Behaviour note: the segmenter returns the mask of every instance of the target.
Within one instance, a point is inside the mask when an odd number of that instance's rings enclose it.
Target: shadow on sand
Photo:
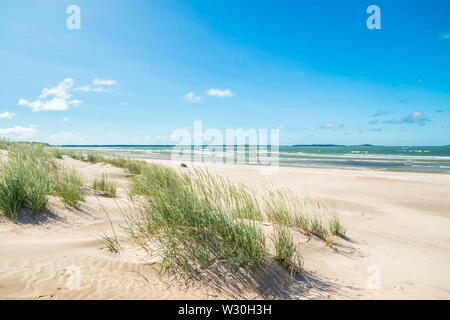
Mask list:
[[[304,271],[295,276],[291,276],[284,268],[274,261],[266,267],[253,272],[247,272],[243,270],[232,273],[219,267],[214,267],[205,273],[197,274],[188,280],[172,275],[171,277],[178,285],[188,287],[196,286],[205,289],[212,297],[220,295],[224,295],[232,299],[302,299],[313,296],[319,298],[324,298],[333,293],[337,293],[337,286],[330,282],[320,279],[315,273]]]

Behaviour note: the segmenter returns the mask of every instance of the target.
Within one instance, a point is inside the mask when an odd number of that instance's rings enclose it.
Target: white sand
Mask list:
[[[305,261],[305,273],[294,281],[289,294],[272,288],[273,282],[263,281],[266,288],[232,284],[238,287],[242,297],[259,298],[380,299],[450,299],[450,175],[442,174],[410,173],[281,167],[276,175],[262,176],[258,167],[252,166],[208,164],[209,171],[225,175],[236,181],[252,184],[269,181],[278,186],[287,186],[314,199],[335,201],[342,221],[347,230],[348,239],[340,239],[337,252],[326,246],[323,242],[313,238],[306,243],[304,238],[298,237]],[[133,248],[124,243],[125,250],[120,255],[114,255],[103,249],[98,239],[105,233],[112,233],[105,211],[109,213],[114,224],[122,222],[118,204],[127,211],[126,191],[127,183],[126,174],[123,170],[102,164],[95,165],[65,158],[64,162],[79,169],[88,184],[103,172],[108,172],[119,184],[118,199],[106,198],[90,189],[87,190],[86,202],[82,203],[79,210],[64,208],[59,199],[51,198],[49,210],[38,219],[23,217],[20,224],[14,224],[5,219],[0,220],[0,299],[7,299],[195,299],[233,298],[233,292],[220,292],[198,283],[187,287],[166,277],[158,277],[158,272],[145,264]],[[366,286],[369,278],[368,268],[379,272],[380,288]],[[80,288],[70,276],[80,272]],[[154,161],[177,167],[179,163],[167,161]]]

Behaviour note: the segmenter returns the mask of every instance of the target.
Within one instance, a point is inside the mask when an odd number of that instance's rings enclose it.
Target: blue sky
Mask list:
[[[192,128],[195,119],[203,121],[203,129],[280,128],[280,144],[315,144],[313,143],[408,145],[441,145],[450,143],[450,1],[235,1],[169,1],[64,1],[60,0],[26,1],[17,0],[0,2],[0,135],[15,140],[43,141],[55,144],[173,144],[169,136],[176,128]],[[367,7],[373,3],[381,8],[381,30],[370,30],[366,27]],[[66,25],[68,5],[78,5],[81,10],[81,30],[69,30]]]

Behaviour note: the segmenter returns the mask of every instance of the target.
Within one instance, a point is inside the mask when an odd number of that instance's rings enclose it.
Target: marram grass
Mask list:
[[[101,191],[105,194],[109,196],[116,196],[116,194],[117,184],[113,181],[111,179],[108,175],[103,173],[100,178],[95,179],[93,185],[93,189]]]
[[[283,225],[277,225],[274,232],[273,241],[275,249],[275,254],[274,259],[283,265],[290,273],[294,274],[298,273],[302,270],[303,264],[302,258],[300,254],[299,250],[294,241],[293,237],[289,228]]]
[[[56,194],[62,198],[63,202],[67,205],[76,205],[76,201],[83,199],[81,188],[81,182],[77,174],[73,170],[63,169],[59,170],[54,160],[55,153],[50,152],[43,144],[19,143],[11,143],[8,147],[8,159],[0,161],[0,211],[13,220],[17,220],[17,215],[20,209],[24,208],[28,209],[36,215],[46,208],[49,194]]]
[[[18,211],[22,208],[29,208],[34,214],[38,214],[46,207],[48,194],[50,193],[52,180],[56,167],[49,154],[47,153],[42,145],[34,144],[17,144],[9,148],[8,160],[0,162],[0,208],[7,216],[16,221]]]
[[[73,150],[62,149],[48,152],[41,146],[19,146],[23,149],[3,143],[3,147],[10,150],[12,164],[3,163],[0,175],[0,207],[3,212],[14,218],[21,207],[28,207],[37,213],[45,207],[47,195],[53,190],[61,197],[66,205],[76,206],[77,201],[83,200],[81,181],[76,172],[68,169],[57,170],[51,156],[58,158],[66,155],[78,160],[108,163],[131,172],[130,196],[139,200],[140,208],[132,215],[128,216],[126,230],[129,237],[147,249],[150,242],[158,244],[158,250],[148,250],[161,256],[161,269],[168,271],[181,271],[185,276],[194,275],[217,264],[231,272],[239,269],[252,270],[265,266],[272,261],[277,261],[293,274],[301,271],[303,262],[291,231],[296,228],[324,240],[328,244],[332,244],[334,235],[346,235],[333,206],[314,201],[307,197],[301,197],[289,189],[277,189],[266,185],[255,187],[233,183],[224,177],[213,175],[206,171],[194,168],[182,171],[121,157],[108,157],[92,152],[86,154]],[[94,187],[109,194],[115,194],[115,185],[104,176],[94,182]],[[261,222],[271,222],[273,226],[272,245],[272,254],[265,236],[261,229]],[[112,251],[116,252],[120,246],[116,237],[104,237],[105,245]],[[20,179],[29,172],[33,173],[33,180]],[[29,159],[37,159],[36,163],[46,163],[40,168]]]
[[[82,181],[80,176],[77,171],[72,168],[61,168],[60,172],[57,172],[55,181],[53,189],[56,195],[60,197],[66,207],[77,207],[79,201],[84,201],[84,194],[82,186]]]
[[[159,254],[162,260],[162,269],[181,272],[188,275],[192,275],[219,263],[231,272],[240,268],[251,270],[265,265],[272,260],[278,261],[290,272],[295,274],[302,269],[302,260],[289,228],[298,228],[308,233],[314,234],[328,243],[334,232],[330,228],[340,225],[337,216],[328,216],[332,211],[331,206],[323,206],[307,198],[301,198],[288,189],[276,190],[268,186],[257,188],[232,183],[227,179],[196,168],[186,171],[180,171],[159,165],[149,164],[139,174],[131,179],[130,195],[139,199],[142,207],[140,214],[129,219],[127,231],[129,236],[144,247],[148,246],[149,241],[156,241],[160,246]],[[275,252],[272,257],[267,246],[267,242],[260,226],[263,221],[273,222],[274,234],[273,241]]]

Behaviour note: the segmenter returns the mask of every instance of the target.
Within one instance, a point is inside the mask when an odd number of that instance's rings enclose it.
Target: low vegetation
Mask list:
[[[57,174],[56,178],[56,182],[53,188],[56,195],[60,197],[66,207],[78,207],[78,201],[84,201],[84,194],[82,186],[82,181],[80,176],[77,171],[71,168],[62,168]]]
[[[303,266],[302,258],[294,241],[291,233],[288,227],[284,226],[276,226],[274,236],[273,243],[274,241],[275,254],[274,259],[283,265],[291,274],[295,274],[300,272]]]
[[[75,198],[81,201],[81,182],[73,171],[69,171],[65,169],[59,169],[53,158],[54,154],[49,152],[43,144],[18,143],[8,145],[8,161],[0,161],[0,210],[13,220],[17,220],[17,215],[20,209],[26,208],[36,215],[46,208],[49,194],[56,194],[62,198],[63,202],[67,205],[76,205]]]
[[[134,215],[130,218],[126,231],[134,241],[146,248],[150,240],[160,244],[159,254],[163,262],[161,266],[165,270],[180,271],[184,274],[193,275],[214,265],[220,264],[232,272],[240,268],[251,270],[268,264],[272,260],[279,262],[292,274],[298,273],[302,268],[302,261],[300,253],[291,232],[291,228],[315,235],[332,245],[332,235],[344,230],[335,228],[336,224],[340,225],[336,214],[330,216],[334,208],[299,196],[287,189],[275,190],[269,186],[254,188],[240,184],[235,184],[222,177],[212,175],[206,171],[195,169],[184,172],[158,165],[148,164],[141,174],[131,178],[130,192],[132,196],[140,199],[142,210],[138,216]],[[273,255],[260,225],[265,221],[273,222]]]
[[[51,147],[50,149],[54,156],[61,159],[63,154],[76,160],[87,161],[93,163],[107,163],[120,168],[126,169],[130,173],[134,175],[141,173],[142,169],[146,166],[146,162],[141,160],[128,159],[124,157],[110,156],[104,156],[100,154],[95,152],[89,151],[85,154],[79,151],[72,149]]]
[[[109,178],[109,176],[105,174],[102,174],[100,178],[94,180],[93,187],[93,189],[101,191],[105,194],[109,196],[116,196],[116,194],[117,184]]]
[[[172,169],[157,165],[148,165],[143,171],[141,175],[132,179],[131,191],[133,195],[139,195],[144,197],[142,215],[130,222],[128,230],[131,238],[144,245],[148,239],[156,240],[160,245],[161,266],[166,270],[181,271],[185,274],[192,275],[199,271],[207,268],[218,262],[229,271],[234,271],[239,268],[254,269],[266,262],[268,254],[265,244],[264,235],[255,221],[251,220],[236,219],[236,211],[230,212],[230,208],[219,200],[224,200],[214,186],[220,187],[215,180],[200,180],[198,175],[202,173],[197,171],[197,175],[181,174]]]
[[[24,208],[28,208],[36,215],[44,209],[47,203],[47,196],[50,194],[52,181],[56,167],[49,154],[45,151],[43,146],[35,144],[18,144],[13,147],[9,147],[8,161],[2,161],[0,164],[0,208],[7,216],[16,221],[19,209]]]
[[[76,207],[84,198],[81,178],[74,169],[60,167],[55,159],[61,159],[65,155],[75,159],[97,163],[108,163],[127,170],[131,174],[129,195],[138,205],[132,214],[127,215],[125,231],[132,240],[160,258],[162,270],[189,276],[194,276],[214,266],[220,266],[232,273],[240,269],[252,271],[274,262],[280,263],[291,275],[302,271],[303,262],[294,234],[302,233],[316,236],[331,246],[334,242],[334,237],[346,235],[333,204],[320,203],[307,197],[301,197],[288,189],[278,189],[269,185],[253,186],[233,183],[226,178],[211,174],[207,171],[194,168],[186,170],[186,165],[176,169],[122,157],[108,157],[92,152],[84,153],[71,149],[48,147],[37,144],[13,144],[0,140],[0,148],[8,148],[8,161],[0,161],[0,210],[15,221],[20,208],[27,208],[37,215],[46,207],[48,194],[58,195],[66,206]],[[93,182],[93,188],[115,197],[117,184],[104,174]],[[113,237],[104,235],[103,244],[112,252],[118,252],[120,245],[115,232]],[[262,228],[263,222],[270,222],[271,229],[269,241]]]

